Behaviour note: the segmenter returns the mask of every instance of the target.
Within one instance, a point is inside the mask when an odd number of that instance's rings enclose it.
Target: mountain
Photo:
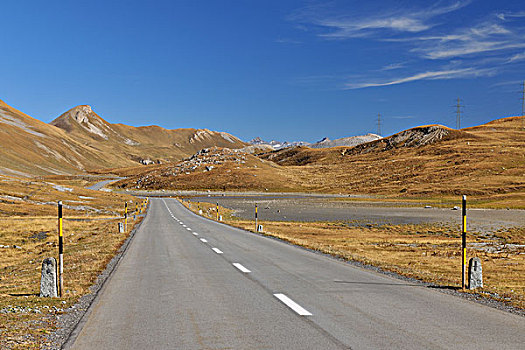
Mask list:
[[[376,140],[381,138],[381,136],[374,134],[369,133],[365,135],[348,137],[331,140],[328,138],[324,138],[319,141],[314,143],[310,143],[302,141],[290,142],[281,142],[273,140],[269,142],[263,140],[259,137],[257,137],[248,142],[250,145],[271,146],[274,150],[278,150],[293,147],[301,146],[305,146],[313,148],[327,148],[343,146],[349,146],[349,147]]]
[[[110,124],[94,112],[90,106],[84,105],[75,107],[64,113],[49,124],[37,120],[0,101],[0,174],[22,176],[57,174],[69,174],[90,171],[103,168],[128,167],[151,163],[157,163],[180,160],[203,148],[217,146],[232,148],[243,148],[248,145],[232,135],[222,132],[216,132],[205,129],[181,129],[169,130],[157,126],[135,127],[119,124]]]
[[[369,134],[358,136],[348,137],[331,140],[329,138],[325,138],[315,143],[308,145],[308,147],[315,148],[329,148],[334,147],[345,146],[350,147],[376,140],[383,138],[375,134],[369,133]]]
[[[300,141],[290,142],[286,142],[288,141],[282,142],[273,140],[269,142],[263,140],[259,137],[257,137],[248,142],[248,143],[252,145],[261,146],[269,146],[273,148],[274,150],[278,150],[291,147],[300,146],[308,146],[309,144],[308,142]]]
[[[90,106],[82,105],[71,109],[50,123],[64,130],[67,134],[84,143],[95,146],[110,157],[119,159],[111,159],[116,165],[122,157],[136,162],[147,163],[159,163],[171,161],[177,161],[190,155],[203,148],[217,146],[235,149],[245,147],[245,143],[232,135],[224,132],[216,132],[205,129],[178,129],[170,130],[157,126],[134,127],[121,124],[110,124],[95,113]],[[113,154],[115,149],[119,149],[121,151]]]

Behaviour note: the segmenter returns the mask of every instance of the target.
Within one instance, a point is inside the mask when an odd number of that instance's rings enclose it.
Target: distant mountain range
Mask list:
[[[253,145],[264,146],[269,146],[276,150],[297,146],[306,146],[312,148],[327,148],[343,146],[350,147],[377,140],[382,138],[381,136],[374,134],[369,133],[365,135],[348,137],[331,140],[328,138],[324,138],[319,141],[314,143],[310,143],[302,141],[296,142],[281,142],[273,140],[268,142],[263,140],[259,137],[257,137],[248,142]]]

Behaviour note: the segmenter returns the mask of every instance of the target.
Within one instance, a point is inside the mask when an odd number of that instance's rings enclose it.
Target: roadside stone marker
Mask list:
[[[122,223],[118,223],[119,234],[120,233],[124,233],[124,224]]]
[[[479,258],[475,257],[470,259],[469,262],[468,281],[469,279],[469,289],[483,288],[482,269],[481,261]]]
[[[40,297],[57,297],[58,293],[57,292],[57,270],[56,268],[57,264],[55,258],[45,258],[42,263],[41,281],[40,292]]]
[[[263,225],[258,225],[257,228],[257,232],[263,232]]]

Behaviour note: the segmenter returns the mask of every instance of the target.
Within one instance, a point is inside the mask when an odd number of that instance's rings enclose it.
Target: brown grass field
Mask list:
[[[314,149],[306,147],[297,147],[261,154],[257,157],[245,154],[246,162],[241,164],[226,159],[209,172],[203,166],[184,172],[176,172],[177,164],[173,163],[146,168],[127,169],[123,172],[128,178],[114,184],[119,188],[149,190],[193,190],[339,193],[353,195],[371,195],[379,198],[401,200],[424,199],[428,201],[445,201],[463,194],[469,195],[469,203],[480,207],[509,208],[525,208],[525,131],[522,126],[524,117],[513,117],[496,120],[481,126],[459,130],[442,129],[447,135],[431,143],[420,141],[411,143],[395,142],[397,135],[352,148],[340,147],[325,149]],[[418,127],[405,132],[417,135]]]
[[[285,241],[350,261],[355,261],[370,265],[408,277],[453,289],[459,289],[461,285],[461,237],[458,229],[436,225],[388,225],[372,227],[349,227],[346,223],[330,222],[284,222],[258,221],[264,228],[264,234],[279,238]],[[520,309],[525,309],[525,247],[516,247],[512,245],[522,245],[525,240],[525,227],[503,230],[491,235],[469,232],[467,253],[469,258],[478,257],[482,260],[484,288],[476,291],[479,295],[496,300]],[[220,207],[219,209],[225,223],[254,232],[254,221],[240,219],[232,215],[232,210]],[[191,211],[198,212],[198,206],[203,210],[203,216],[216,219],[216,210],[214,205],[202,202],[197,205],[191,205]],[[498,247],[495,252],[486,247]],[[188,207],[188,202],[184,201],[185,206]]]
[[[134,208],[135,198],[131,196],[87,190],[62,181],[61,185],[72,190],[60,191],[46,182],[0,177],[0,245],[1,258],[0,263],[0,349],[36,349],[53,347],[45,337],[56,329],[58,317],[69,307],[75,304],[80,297],[89,292],[89,288],[116,253],[135,224],[139,223],[140,217],[135,222],[130,218],[128,233],[118,233],[117,222],[121,221],[124,202],[129,201],[130,215]],[[60,298],[39,298],[41,263],[45,257],[58,257],[57,209],[56,200],[61,200],[72,208],[64,207],[64,295]]]

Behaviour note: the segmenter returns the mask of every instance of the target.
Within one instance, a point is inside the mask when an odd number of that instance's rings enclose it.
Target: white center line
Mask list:
[[[245,273],[250,273],[251,271],[249,270],[241,264],[239,263],[233,263],[233,267],[234,266],[242,272]]]
[[[191,231],[191,228],[185,228],[189,231]]]
[[[218,254],[223,254],[223,252],[219,249],[214,247],[214,248],[211,249]]]
[[[193,235],[197,236],[200,235],[196,232],[193,232],[192,231]]]
[[[311,316],[312,314],[305,309],[303,308],[288,297],[286,295],[278,293],[273,295],[286,305],[296,312],[298,314],[302,316]]]
[[[208,242],[206,239],[202,238],[200,240],[204,243]]]

